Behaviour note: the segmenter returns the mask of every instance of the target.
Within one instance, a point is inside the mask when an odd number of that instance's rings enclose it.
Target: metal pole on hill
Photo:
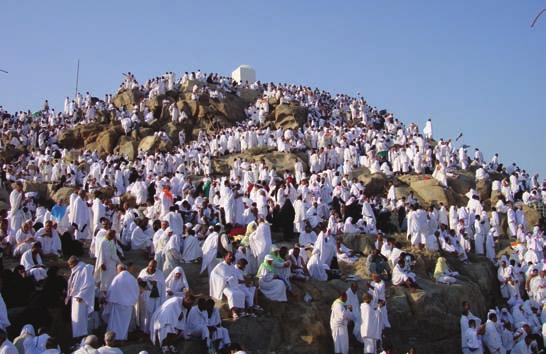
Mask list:
[[[80,62],[78,58],[77,65],[77,70],[76,81],[75,96],[74,96],[76,99],[78,91],[79,75],[79,70],[80,64],[79,66]]]

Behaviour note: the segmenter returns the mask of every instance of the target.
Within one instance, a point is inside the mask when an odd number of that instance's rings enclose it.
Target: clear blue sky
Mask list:
[[[531,30],[530,23],[546,1],[481,0],[433,1],[414,0],[368,1],[283,1],[225,1],[37,1],[3,0],[0,6],[0,68],[10,71],[8,75],[0,73],[0,104],[9,110],[38,109],[45,98],[59,110],[66,95],[73,95],[77,57],[81,59],[80,89],[100,96],[116,89],[122,79],[121,72],[132,71],[141,80],[169,71],[203,70],[227,74],[239,64],[248,63],[255,67],[260,80],[267,81],[300,83],[349,94],[362,93],[371,104],[389,109],[405,122],[416,121],[422,126],[427,117],[432,116],[436,136],[454,137],[462,130],[465,144],[480,147],[488,159],[495,152],[499,152],[504,163],[517,162],[523,167],[546,178],[545,138],[546,124],[546,16]]]

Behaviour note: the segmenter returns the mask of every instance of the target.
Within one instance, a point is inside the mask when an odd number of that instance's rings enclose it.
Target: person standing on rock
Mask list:
[[[465,332],[461,333],[462,344],[463,354],[483,354],[483,350],[482,335],[484,334],[484,330],[483,326],[477,326],[476,321],[477,320],[471,319],[468,322],[468,327]]]
[[[24,215],[23,208],[24,201],[23,184],[19,181],[15,182],[13,191],[10,194],[9,200],[10,204],[10,211],[9,216],[10,222],[10,226],[12,230],[19,230],[23,222]]]
[[[381,301],[378,302],[378,307],[373,306],[372,303],[373,297],[368,293],[363,294],[363,302],[360,307],[361,319],[361,325],[360,332],[364,345],[363,354],[376,354],[376,344],[379,339],[381,339],[382,329],[382,324],[381,307],[385,304]]]
[[[426,139],[430,140],[433,139],[433,130],[432,123],[431,119],[428,119],[423,130],[424,135]]]
[[[108,230],[104,239],[100,242],[96,256],[96,260],[94,276],[95,280],[99,285],[101,291],[106,292],[110,285],[116,274],[116,267],[120,260],[117,251],[117,247],[115,239],[116,235],[114,230]]]
[[[126,341],[128,337],[128,332],[135,304],[137,303],[140,291],[137,280],[132,274],[128,272],[126,265],[120,264],[117,268],[118,273],[108,289],[106,297],[106,304],[103,316],[107,323],[107,330],[115,332],[117,340]]]
[[[86,193],[84,190],[80,190],[78,196],[74,200],[74,206],[71,210],[72,214],[71,215],[72,226],[74,227],[75,231],[74,235],[76,240],[85,240],[89,238],[91,225],[90,212],[89,207],[86,201]]]
[[[93,266],[80,261],[77,257],[71,256],[68,261],[68,265],[71,270],[71,274],[68,283],[68,290],[66,302],[71,301],[72,338],[80,338],[89,334],[88,323],[89,314],[93,312],[94,308],[95,294],[95,283],[93,277]]]
[[[353,333],[355,337],[360,342],[362,338],[360,334],[360,323],[361,319],[360,308],[360,302],[358,298],[358,285],[355,281],[350,286],[345,293],[347,297],[346,303],[351,306],[352,317],[351,319],[354,323]]]
[[[146,268],[141,271],[138,276],[138,281],[146,284],[140,294],[137,308],[138,326],[144,333],[148,333],[151,323],[151,318],[156,310],[158,309],[165,300],[166,296],[166,287],[164,274],[161,270],[157,268],[157,261],[152,259],[148,264]]]
[[[349,354],[349,334],[347,326],[349,321],[353,318],[352,311],[352,306],[347,304],[347,293],[342,293],[333,303],[331,309],[330,324],[334,345],[334,352],[337,354]]]
[[[488,350],[490,354],[505,354],[506,351],[502,344],[501,336],[498,330],[497,325],[497,316],[494,311],[490,311],[488,315],[488,319],[485,325],[485,333],[483,339],[484,343]]]

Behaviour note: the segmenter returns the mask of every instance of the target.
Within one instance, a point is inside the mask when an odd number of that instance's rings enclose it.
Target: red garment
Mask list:
[[[236,226],[238,227],[233,227],[229,234],[227,234],[231,237],[233,237],[239,235],[244,235],[246,231],[246,228],[241,226]]]
[[[173,196],[169,189],[164,188],[163,191],[164,195],[172,202],[173,200]]]

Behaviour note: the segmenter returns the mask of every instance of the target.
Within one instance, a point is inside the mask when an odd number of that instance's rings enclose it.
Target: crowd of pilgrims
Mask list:
[[[0,314],[0,353],[59,353],[58,342],[47,334],[51,319],[45,308],[64,308],[71,322],[72,336],[81,346],[76,353],[120,353],[115,344],[127,341],[129,333],[140,332],[165,353],[174,353],[180,340],[203,340],[210,352],[244,353],[238,344],[232,343],[214,301],[226,300],[233,320],[264,314],[257,302],[259,292],[270,301],[288,302],[293,281],[326,281],[340,276],[339,263],[355,263],[362,253],[343,244],[340,234],[367,234],[375,238],[375,248],[365,261],[372,280],[360,291],[355,281],[333,304],[330,321],[335,353],[348,353],[350,335],[363,344],[364,353],[392,353],[392,348],[383,339],[382,331],[388,327],[386,285],[419,289],[412,253],[424,249],[440,253],[433,276],[441,284],[456,283],[458,274],[450,270],[445,256],[454,256],[467,263],[469,252],[488,257],[496,266],[506,307],[489,312],[485,325],[466,308],[460,322],[463,353],[529,353],[542,347],[542,305],[546,297],[543,263],[543,230],[537,226],[528,230],[522,206],[542,207],[546,194],[537,177],[514,165],[502,165],[497,154],[487,161],[478,148],[470,157],[466,146],[456,147],[457,141],[439,139],[433,143],[432,120],[426,121],[422,133],[415,122],[407,126],[390,114],[372,107],[361,97],[351,97],[290,84],[236,83],[227,77],[196,71],[177,78],[172,71],[141,84],[128,72],[118,90],[139,90],[144,98],[133,107],[115,107],[110,93],[102,100],[78,93],[74,100],[66,99],[63,111],[58,113],[45,102],[42,111],[9,113],[0,108],[3,149],[24,147],[28,150],[15,162],[2,165],[1,183],[10,191],[9,209],[0,211],[0,240],[4,261],[14,258],[20,262],[14,269],[3,269]],[[76,161],[66,161],[67,150],[58,147],[58,135],[66,129],[96,121],[103,110],[119,121],[127,134],[154,118],[146,106],[147,99],[189,86],[192,101],[205,94],[216,101],[245,89],[260,90],[261,96],[245,110],[249,118],[235,126],[208,133],[202,130],[195,140],[187,141],[183,133],[170,153],[139,154],[134,161],[113,153],[102,159],[95,151],[83,151]],[[363,181],[349,177],[352,171],[363,167],[390,177],[406,174],[429,174],[447,189],[447,178],[455,170],[475,169],[476,180],[489,180],[490,172],[507,177],[492,182],[492,189],[500,194],[499,200],[488,213],[475,190],[468,190],[468,205],[436,205],[424,208],[413,194],[398,196],[395,183],[389,183],[386,195],[370,196]],[[235,159],[227,176],[212,175],[212,158],[257,148],[307,154],[308,167],[300,159],[291,170],[278,170],[263,160]],[[307,121],[301,129],[275,129],[266,124],[271,102],[308,108]],[[73,186],[72,195],[50,207],[39,204],[37,193],[24,191],[24,181],[53,183],[56,188]],[[196,297],[182,267],[186,263],[201,263],[201,272],[209,277],[209,297]],[[517,240],[513,255],[497,259],[495,246],[501,236]],[[12,308],[24,308],[23,315],[31,324],[10,324],[6,310]],[[144,269],[137,269],[124,255],[137,250],[150,261]],[[412,249],[403,251],[401,244],[386,234],[405,230]],[[188,118],[174,103],[169,105],[170,118],[176,123]],[[60,275],[56,260],[64,258],[71,272],[68,279]],[[106,330],[103,347],[92,332]],[[272,231],[282,235],[283,243],[273,244]],[[21,334],[11,343],[7,337],[22,327]],[[105,187],[114,191],[112,196],[104,193]],[[351,335],[347,323],[355,323]],[[170,139],[165,133],[157,132],[164,139]],[[94,265],[83,261],[92,257]]]

